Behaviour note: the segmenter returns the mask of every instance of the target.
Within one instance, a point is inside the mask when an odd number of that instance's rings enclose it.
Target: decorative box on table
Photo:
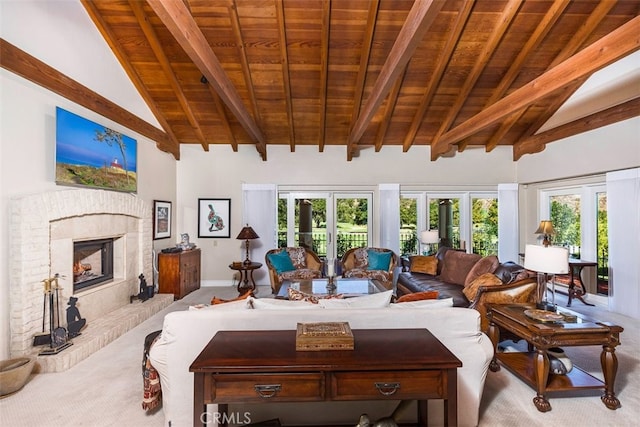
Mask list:
[[[296,337],[296,350],[301,351],[345,350],[354,350],[354,338],[348,322],[317,322],[315,323],[298,323]]]

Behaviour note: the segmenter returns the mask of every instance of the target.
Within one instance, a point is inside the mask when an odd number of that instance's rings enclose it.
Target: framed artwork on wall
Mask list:
[[[230,217],[231,199],[200,198],[198,201],[198,238],[230,238]]]
[[[154,200],[153,213],[153,239],[155,240],[167,238],[171,238],[171,221],[172,213],[171,202],[167,201]]]

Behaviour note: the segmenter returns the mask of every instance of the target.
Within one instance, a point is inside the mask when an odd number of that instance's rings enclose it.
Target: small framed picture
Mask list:
[[[153,240],[168,238],[171,238],[171,221],[172,211],[171,202],[165,201],[154,200],[153,215]]]
[[[202,198],[198,200],[198,238],[230,238],[230,219],[231,199],[224,199]]]

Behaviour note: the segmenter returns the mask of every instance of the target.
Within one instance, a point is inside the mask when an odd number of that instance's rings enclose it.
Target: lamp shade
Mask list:
[[[248,225],[244,227],[243,227],[239,234],[238,233],[237,239],[242,240],[250,240],[259,238],[259,237],[255,231]]]
[[[529,270],[542,273],[557,274],[565,274],[569,272],[568,255],[568,249],[563,247],[553,246],[526,245],[525,248],[524,267]]]
[[[535,232],[534,234],[542,234],[546,235],[555,234],[555,230],[554,228],[551,220],[541,220],[538,228]]]
[[[439,241],[439,234],[438,230],[424,230],[426,231],[422,231],[420,235],[420,239],[421,243],[426,244],[431,244],[438,243]]]

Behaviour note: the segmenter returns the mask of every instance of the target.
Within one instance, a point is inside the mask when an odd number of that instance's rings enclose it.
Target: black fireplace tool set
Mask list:
[[[43,280],[44,286],[43,318],[42,329],[43,333],[34,336],[33,346],[49,345],[49,347],[41,351],[38,355],[54,355],[73,345],[69,340],[69,336],[67,330],[60,325],[59,292],[61,288],[58,283],[59,276],[56,272],[54,276]],[[45,333],[45,327],[47,315],[47,308],[48,306],[49,329],[49,333]]]

